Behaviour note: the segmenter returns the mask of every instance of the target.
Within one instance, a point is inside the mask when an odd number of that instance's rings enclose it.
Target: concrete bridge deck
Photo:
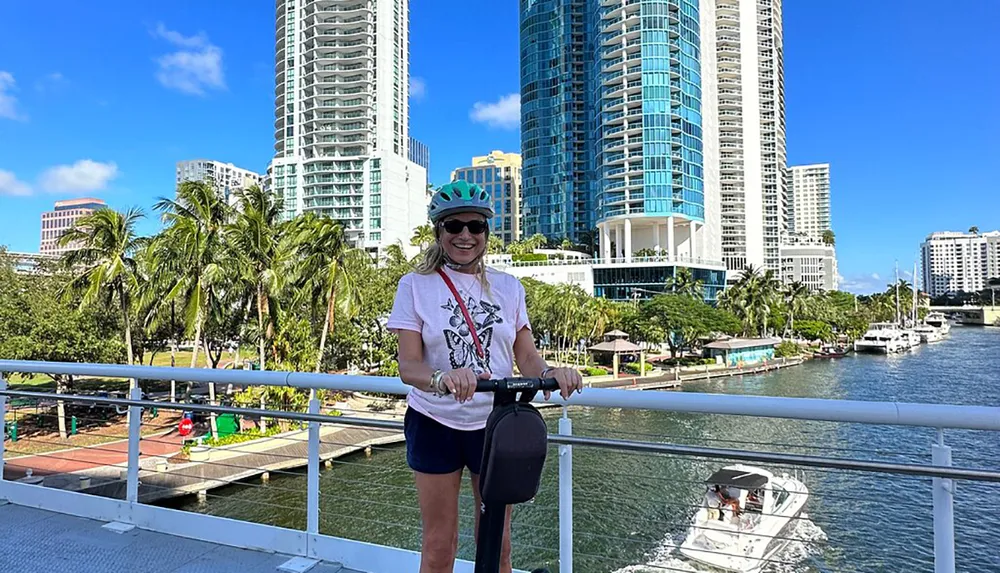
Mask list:
[[[0,569],[5,573],[104,573],[119,572],[142,573],[276,573],[292,556],[237,548],[138,529],[119,533],[104,528],[105,522],[9,504],[0,505]],[[308,573],[363,573],[356,570],[343,568],[338,564],[323,562],[310,569]]]

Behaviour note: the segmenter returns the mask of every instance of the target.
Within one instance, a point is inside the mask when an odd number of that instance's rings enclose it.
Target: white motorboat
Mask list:
[[[941,341],[943,339],[943,335],[938,328],[926,323],[915,326],[912,330],[918,334],[922,343],[932,343]]]
[[[951,326],[946,316],[940,312],[931,312],[924,318],[924,323],[937,329],[942,337],[943,338],[949,335]]]
[[[902,330],[902,335],[903,341],[906,346],[903,350],[918,347],[922,342],[922,338],[920,333],[914,328],[907,328]]]
[[[716,472],[706,480],[707,487],[704,506],[697,511],[679,552],[688,559],[725,571],[743,573],[760,572],[789,541],[788,531],[794,520],[798,518],[808,498],[808,490],[804,483],[786,474],[776,476],[767,470],[737,463]],[[719,501],[718,492],[726,493],[728,499],[738,501],[739,514],[735,515],[731,502]]]
[[[912,338],[901,329],[896,323],[885,322],[883,323],[872,323],[864,335],[854,343],[855,352],[862,353],[893,354],[912,348]],[[917,335],[917,342],[919,345],[919,335]]]

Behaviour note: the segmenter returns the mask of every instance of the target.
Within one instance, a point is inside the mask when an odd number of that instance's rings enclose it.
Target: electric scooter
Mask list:
[[[478,381],[476,392],[494,392],[493,408],[487,422],[480,481],[480,491],[482,502],[474,573],[499,573],[506,507],[529,501],[537,494],[548,447],[547,428],[538,410],[530,403],[539,390],[559,390],[558,382],[554,379],[526,378],[505,378]],[[548,569],[536,569],[531,573],[548,573]]]

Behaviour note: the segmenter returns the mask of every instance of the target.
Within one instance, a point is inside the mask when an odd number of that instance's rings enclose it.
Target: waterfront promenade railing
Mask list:
[[[400,420],[345,413],[335,416],[320,413],[320,401],[312,398],[307,413],[145,400],[136,388],[127,399],[9,390],[1,373],[25,373],[225,384],[244,387],[257,385],[403,395],[409,388],[393,378],[268,371],[244,371],[0,360],[0,414],[5,413],[11,399],[29,399],[112,406],[127,411],[128,421],[121,463],[109,464],[124,474],[124,491],[116,497],[112,487],[97,495],[0,479],[0,498],[39,508],[129,524],[148,529],[230,545],[263,549],[342,563],[348,567],[371,572],[415,570],[418,557],[414,552],[320,534],[320,472],[325,459],[339,446],[386,443],[379,437],[359,441],[356,437],[324,439],[329,428],[371,429],[385,437],[403,430]],[[652,392],[591,388],[565,402],[555,396],[548,401],[563,406],[557,433],[549,436],[558,453],[550,462],[558,465],[558,547],[556,551],[559,573],[574,571],[574,556],[595,557],[574,546],[574,447],[599,448],[617,451],[862,472],[878,475],[915,476],[932,479],[935,572],[955,572],[954,481],[1000,482],[1000,470],[952,466],[950,447],[944,443],[944,430],[1000,431],[1000,408],[989,407],[705,394],[682,392]],[[229,471],[223,479],[189,468],[175,483],[157,479],[170,475],[151,453],[140,451],[140,442],[156,443],[143,428],[143,413],[154,409],[227,414],[305,423],[299,460],[284,461],[278,455],[258,452],[257,467],[243,467],[224,461],[206,459],[205,465],[245,471],[246,475],[261,474],[266,467],[306,467],[305,529],[301,531],[187,513],[148,504],[156,487],[200,493],[213,487],[212,479],[233,484],[241,473]],[[937,430],[937,439],[930,446],[931,464],[824,456],[574,435],[570,415],[574,406],[759,417],[798,420],[923,427]],[[19,462],[4,458],[4,446],[0,446],[0,477],[5,465]],[[471,571],[471,564],[463,560],[455,570]],[[39,456],[59,457],[59,451]]]

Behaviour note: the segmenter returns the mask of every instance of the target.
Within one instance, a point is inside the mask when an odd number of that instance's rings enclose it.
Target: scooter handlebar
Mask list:
[[[477,380],[476,392],[507,392],[530,391],[551,391],[559,389],[559,382],[554,378],[536,378],[511,377],[506,378],[483,380]]]

